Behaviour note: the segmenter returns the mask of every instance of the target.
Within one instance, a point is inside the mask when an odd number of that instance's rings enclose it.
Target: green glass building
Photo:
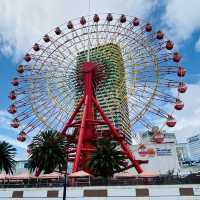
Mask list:
[[[130,144],[132,140],[131,139],[131,129],[129,117],[127,98],[127,94],[125,78],[125,73],[122,55],[121,51],[119,46],[115,44],[110,43],[105,45],[99,46],[95,48],[90,49],[90,61],[99,65],[104,69],[105,73],[106,79],[101,82],[97,87],[95,93],[94,91],[96,97],[107,116],[120,131],[120,133],[124,136],[126,141]],[[83,51],[78,53],[77,58],[77,69],[80,69],[81,64],[87,61],[87,51]],[[80,98],[83,94],[83,90],[81,87],[77,87],[76,92],[76,101],[80,100]],[[102,125],[99,129],[107,131],[108,127]],[[97,114],[96,119],[101,118]]]

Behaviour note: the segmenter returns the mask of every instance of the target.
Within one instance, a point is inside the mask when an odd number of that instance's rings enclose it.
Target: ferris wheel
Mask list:
[[[17,67],[18,77],[14,77],[12,81],[13,89],[9,94],[11,103],[7,111],[14,115],[11,126],[19,129],[18,141],[24,141],[28,135],[34,132],[40,132],[49,129],[57,130],[62,132],[68,130],[67,122],[71,121],[75,125],[67,132],[72,136],[75,132],[79,136],[78,125],[73,120],[81,120],[84,112],[84,108],[79,108],[79,115],[76,111],[85,93],[87,82],[84,78],[84,74],[89,72],[81,65],[86,65],[85,63],[93,63],[93,67],[87,65],[88,69],[95,68],[95,72],[92,72],[92,87],[93,95],[109,120],[122,136],[125,143],[131,143],[131,137],[138,141],[137,131],[147,129],[151,131],[156,124],[161,130],[164,126],[173,127],[176,125],[176,120],[173,115],[174,110],[183,110],[184,104],[181,99],[181,94],[187,91],[187,87],[183,81],[186,71],[183,66],[179,64],[181,57],[179,53],[173,50],[174,45],[172,41],[165,38],[164,33],[160,30],[155,30],[151,24],[143,21],[136,17],[108,13],[100,16],[97,14],[69,21],[57,27],[44,35],[42,39],[33,45],[32,49],[24,55],[24,61]],[[95,129],[100,135],[105,134],[107,124],[102,124]],[[93,110],[95,120],[101,120],[103,117],[98,113]],[[160,133],[157,129],[157,139],[161,141]],[[177,94],[174,97],[175,89]]]

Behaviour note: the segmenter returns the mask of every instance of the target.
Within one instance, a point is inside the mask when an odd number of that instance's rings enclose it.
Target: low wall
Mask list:
[[[104,186],[82,187],[71,187],[67,188],[66,196],[67,194],[67,200],[200,200],[200,184],[190,184],[186,185],[165,185],[159,186],[160,185],[127,186]],[[0,191],[0,200],[8,200],[12,199],[23,200],[45,200],[49,199],[54,200],[62,200],[63,188],[7,188],[3,189],[3,187]]]

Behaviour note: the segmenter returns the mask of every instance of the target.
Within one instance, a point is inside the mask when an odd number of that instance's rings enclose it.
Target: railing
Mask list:
[[[31,179],[7,180],[0,180],[0,188],[30,188],[37,187],[35,188],[48,187],[62,187],[64,183],[64,179],[63,178],[61,179],[47,179],[43,180],[39,179]]]
[[[162,185],[183,184],[200,184],[200,175],[194,175],[190,175],[186,177],[174,176],[170,176],[148,177],[141,177],[112,178],[107,179],[90,177],[69,178],[67,183],[68,187],[72,186],[76,187],[83,186],[106,186],[137,185]],[[62,187],[64,183],[64,179],[62,178],[60,179],[40,179],[8,180],[0,180],[0,188],[13,188],[34,187],[38,188],[43,187]]]
[[[105,185],[112,186],[131,185],[163,185],[182,184],[200,184],[200,176],[191,175],[186,177],[174,176],[169,176],[149,177],[133,177],[127,178],[129,177],[123,178],[112,178],[108,179],[96,178],[83,178],[69,179],[68,181],[68,185],[71,186],[101,186]]]

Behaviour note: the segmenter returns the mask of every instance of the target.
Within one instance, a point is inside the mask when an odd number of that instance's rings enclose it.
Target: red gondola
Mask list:
[[[126,21],[126,17],[123,13],[120,17],[120,19],[119,19],[121,23],[125,23]]]
[[[16,70],[18,73],[23,73],[24,71],[24,66],[23,65],[19,65]]]
[[[147,23],[145,28],[146,32],[151,32],[152,30],[152,25],[149,23]]]
[[[164,38],[164,33],[163,32],[159,30],[158,32],[157,30],[156,37],[156,38],[160,40]]]
[[[16,112],[16,108],[14,104],[10,105],[8,108],[8,112],[12,114],[15,114]]]
[[[170,115],[169,115],[167,119],[166,125],[169,127],[174,127],[176,125],[176,121],[174,117]]]
[[[164,139],[164,134],[162,132],[158,131],[159,132],[154,133],[153,137],[156,143],[159,144],[163,143]]]
[[[8,96],[11,100],[15,100],[16,99],[16,95],[15,91],[11,91]]]
[[[179,67],[177,71],[177,75],[180,77],[184,77],[186,73],[186,72],[185,68],[181,67]]]
[[[83,25],[87,24],[86,23],[86,20],[84,16],[82,16],[80,20],[80,24]]]
[[[99,22],[100,19],[98,15],[96,13],[93,18],[93,20],[95,23]]]
[[[24,59],[26,62],[30,62],[31,60],[31,55],[27,53],[24,57]]]
[[[33,46],[33,50],[35,51],[39,51],[40,49],[39,44],[35,43]]]
[[[141,144],[138,149],[138,153],[141,157],[145,157],[147,154],[146,148],[144,144]]]
[[[108,22],[110,22],[114,19],[113,18],[111,13],[108,13],[107,18],[106,18]]]
[[[14,77],[12,81],[11,82],[13,86],[18,86],[19,85],[19,81],[17,77]]]
[[[10,123],[11,127],[16,128],[18,128],[20,124],[18,119],[16,118],[14,118],[11,123],[11,125]]]
[[[45,34],[43,38],[44,42],[48,43],[50,40],[50,38],[48,34]]]
[[[133,25],[136,26],[138,26],[140,23],[139,19],[136,17],[134,17],[133,21]]]
[[[181,57],[179,53],[177,52],[176,51],[173,55],[173,61],[177,63],[181,60]]]
[[[174,107],[176,110],[182,110],[184,106],[184,103],[179,99],[177,99]]]
[[[54,32],[55,32],[56,35],[60,35],[62,32],[60,28],[58,27],[56,27]]]
[[[73,23],[70,21],[69,21],[67,25],[68,29],[73,29],[74,27]]]
[[[166,43],[166,49],[168,50],[172,50],[174,45],[172,41],[170,40],[169,39]]]
[[[26,139],[26,133],[23,131],[21,131],[17,137],[17,140],[21,142],[24,142]]]
[[[178,91],[181,93],[185,93],[187,89],[187,86],[184,84],[186,83],[180,82],[178,87]]]

